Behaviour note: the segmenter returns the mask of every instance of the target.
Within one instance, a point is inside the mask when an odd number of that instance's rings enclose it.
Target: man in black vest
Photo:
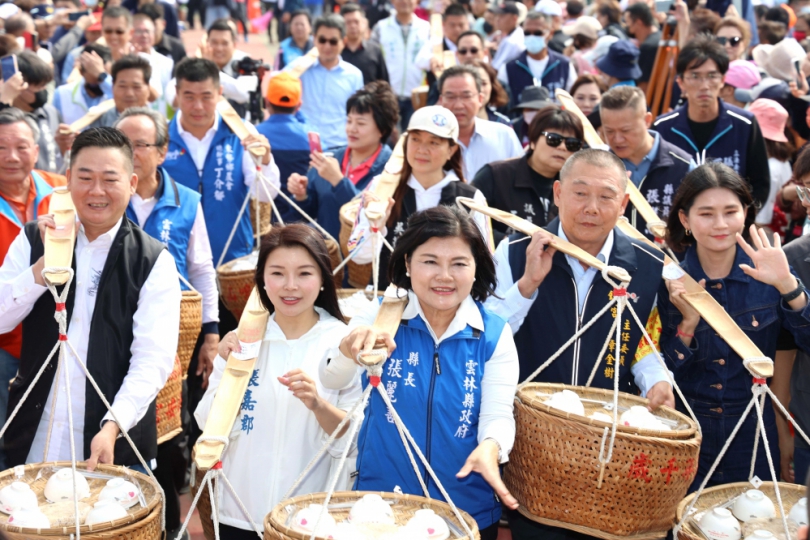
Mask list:
[[[151,467],[157,452],[155,398],[170,374],[176,352],[179,321],[180,291],[174,260],[162,244],[145,233],[125,217],[125,211],[138,182],[133,170],[133,149],[128,139],[113,127],[86,130],[74,141],[67,183],[79,219],[73,261],[74,275],[65,305],[67,316],[67,339],[73,347],[65,356],[66,367],[55,381],[58,354],[53,356],[36,385],[30,385],[59,338],[59,328],[54,318],[56,304],[41,275],[44,265],[44,229],[56,227],[50,214],[27,224],[12,244],[0,272],[0,333],[22,322],[23,338],[19,371],[10,388],[9,410],[14,410],[25,392],[30,391],[4,437],[8,466],[40,461],[62,461],[71,459],[68,414],[72,415],[74,446],[77,460],[86,460],[91,471],[99,462],[140,467],[140,461],[126,440],[118,437],[121,430],[127,431],[139,453]],[[78,362],[84,364],[111,405],[117,424],[84,374]],[[71,408],[65,397],[70,391]]]
[[[606,151],[590,149],[573,153],[560,172],[560,179],[553,185],[554,199],[559,211],[558,217],[532,236],[531,242],[517,242],[523,235],[514,235],[501,242],[495,254],[498,283],[496,293],[487,302],[487,307],[506,318],[513,330],[520,363],[520,382],[525,380],[612,299],[613,288],[598,271],[550,247],[550,232],[568,241],[610,265],[623,268],[632,276],[627,291],[632,306],[649,331],[656,326],[655,300],[661,280],[662,260],[651,255],[649,247],[624,235],[615,225],[627,204],[625,167],[620,159]],[[585,386],[597,360],[599,364],[592,382],[593,387],[612,389],[614,374],[619,371],[620,390],[627,392],[640,391],[649,399],[652,409],[664,404],[674,407],[674,398],[668,375],[642,339],[641,331],[626,310],[622,315],[620,351],[610,347],[599,357],[601,348],[609,334],[618,311],[614,310],[601,315],[589,330],[533,381],[560,383]],[[509,517],[513,540],[539,540],[582,537],[577,533],[538,524],[514,511]]]

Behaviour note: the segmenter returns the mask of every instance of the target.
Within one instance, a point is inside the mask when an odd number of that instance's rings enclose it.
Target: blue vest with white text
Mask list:
[[[169,148],[162,167],[178,183],[198,192],[201,196],[204,217],[207,226],[214,264],[218,263],[234,224],[248,192],[242,171],[243,147],[239,138],[234,134],[218,114],[219,125],[207,153],[202,171],[198,171],[189,151],[179,134],[176,116],[169,125]],[[250,254],[253,244],[253,230],[248,211],[243,214],[223,261],[223,263]]]
[[[402,321],[395,337],[397,349],[384,365],[380,384],[387,392],[394,407],[455,504],[472,515],[481,530],[499,521],[502,508],[492,489],[479,473],[471,473],[467,478],[459,479],[455,476],[478,443],[479,416],[481,411],[481,388],[486,362],[492,357],[506,322],[477,304],[486,330],[482,332],[469,326],[436,346],[427,325],[420,316]],[[357,479],[354,490],[392,492],[397,485],[405,493],[419,495],[423,492],[395,426],[379,393],[375,390],[371,394],[358,440]],[[419,461],[420,472],[432,497],[444,500],[436,485]],[[363,387],[369,384],[368,376],[363,375]]]
[[[547,88],[552,97],[557,88],[566,88],[570,71],[568,58],[552,50],[548,50],[548,62],[540,81],[542,87]],[[525,50],[519,57],[506,65],[506,69],[513,107],[519,103],[520,95],[526,87],[534,85],[534,78],[528,66],[527,54]]]
[[[155,195],[158,199],[156,204],[145,223],[139,224],[140,228],[145,232],[162,243],[174,258],[178,272],[189,281],[187,260],[188,248],[190,236],[197,213],[197,208],[201,198],[199,194],[192,190],[175,182],[162,168],[157,168],[161,175],[161,182]],[[134,222],[139,222],[130,202],[126,212],[128,218]],[[181,286],[182,290],[189,290],[187,286],[181,279]]]

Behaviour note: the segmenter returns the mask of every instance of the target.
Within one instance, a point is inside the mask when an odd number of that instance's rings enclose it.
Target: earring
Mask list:
[[[320,287],[320,291],[323,291],[324,289],[324,287]]]
[[[475,282],[476,280],[475,276],[472,281]]]
[[[410,273],[406,271],[406,277],[410,277]]]
[[[691,230],[687,228],[686,230],[685,228],[685,232],[686,236],[691,236]]]

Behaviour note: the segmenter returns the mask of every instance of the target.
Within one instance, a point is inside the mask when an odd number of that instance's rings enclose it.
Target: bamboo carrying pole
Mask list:
[[[113,98],[100,103],[97,105],[90,108],[85,115],[72,123],[70,125],[68,130],[62,129],[61,133],[66,134],[79,132],[89,126],[104,114],[116,106]]]
[[[56,229],[46,228],[44,244],[44,267],[50,269],[62,268],[71,269],[76,235],[76,211],[69,191],[64,186],[53,190],[49,205],[49,212],[54,215]],[[51,270],[45,273],[45,278],[54,285],[64,285],[71,275],[68,271]]]

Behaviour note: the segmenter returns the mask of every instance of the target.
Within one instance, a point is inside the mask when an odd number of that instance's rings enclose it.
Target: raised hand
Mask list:
[[[778,234],[774,233],[773,246],[768,240],[766,232],[762,229],[758,229],[755,225],[750,225],[750,234],[753,246],[747,243],[738,232],[736,238],[738,243],[743,250],[752,260],[754,267],[742,263],[740,267],[745,274],[763,283],[771,285],[778,289],[781,294],[786,294],[794,290],[798,285],[796,278],[792,275],[787,258],[781,246],[781,241]]]

